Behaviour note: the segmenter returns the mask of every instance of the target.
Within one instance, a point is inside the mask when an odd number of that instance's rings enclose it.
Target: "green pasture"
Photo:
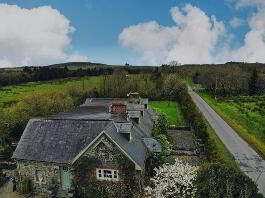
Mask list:
[[[0,107],[6,105],[13,103],[15,103],[20,97],[29,92],[37,91],[42,90],[63,90],[64,88],[67,84],[74,85],[81,87],[85,89],[90,89],[95,87],[98,88],[100,84],[101,78],[100,76],[92,76],[94,77],[74,78],[70,78],[57,80],[49,81],[35,82],[31,82],[23,84],[9,86],[5,86],[0,88]]]
[[[184,118],[182,113],[181,110],[179,103],[175,102],[163,101],[152,101],[148,103],[150,104],[149,105],[159,113],[163,112],[164,113],[168,116],[168,119],[171,125],[184,126],[185,124]]]

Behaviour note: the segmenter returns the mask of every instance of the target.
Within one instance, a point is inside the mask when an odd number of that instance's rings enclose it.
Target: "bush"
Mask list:
[[[155,174],[155,173],[154,169],[160,167],[158,166],[162,166],[166,161],[166,156],[170,155],[170,154],[172,150],[172,145],[168,140],[166,136],[167,135],[160,135],[155,138],[160,142],[161,146],[161,152],[159,153],[151,153],[147,160],[146,165],[146,174],[149,176],[154,176]]]
[[[192,166],[189,164],[184,162],[177,159],[176,159],[174,164],[173,165],[169,164],[164,164],[164,165],[160,167],[155,169],[155,175],[151,180],[151,186],[146,187],[146,190],[151,197],[152,198],[162,198],[160,197],[167,198],[193,198],[196,191],[196,188],[193,187],[193,181],[196,176],[196,167]]]
[[[20,193],[24,194],[28,194],[31,193],[32,190],[31,185],[31,180],[29,178],[26,178],[22,179],[22,180],[19,185],[20,187]]]
[[[155,136],[163,135],[167,135],[167,131],[169,126],[169,123],[167,115],[163,113],[160,113],[158,120],[155,121],[152,131],[152,135]]]
[[[0,146],[0,159],[9,159],[12,155],[12,149],[7,145],[3,145],[5,146]]]
[[[2,170],[0,170],[0,187],[4,184],[6,180],[5,181],[5,176],[2,172]]]
[[[250,178],[245,175],[240,171],[232,166],[226,164],[214,163],[210,164],[205,164],[200,167],[198,171],[195,179],[194,184],[197,189],[196,198],[206,198],[204,197],[211,198],[259,198],[264,197],[258,194],[258,190],[257,186]]]

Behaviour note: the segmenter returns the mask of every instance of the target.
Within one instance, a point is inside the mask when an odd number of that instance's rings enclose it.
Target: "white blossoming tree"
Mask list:
[[[193,181],[196,175],[196,171],[197,167],[191,165],[180,160],[176,159],[175,164],[171,165],[169,164],[165,164],[161,167],[155,169],[156,174],[154,178],[151,179],[151,188],[149,185],[146,189],[147,197],[156,198],[190,198],[194,197],[196,190],[194,186],[193,185]]]

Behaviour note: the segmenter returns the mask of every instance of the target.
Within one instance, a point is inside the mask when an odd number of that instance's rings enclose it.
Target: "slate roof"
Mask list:
[[[80,105],[83,106],[108,106],[112,104],[113,102],[118,101],[127,103],[127,99],[125,98],[87,98],[84,104]]]
[[[148,150],[148,151],[153,152],[161,152],[161,147],[160,143],[156,140],[152,138],[143,138],[143,141],[146,146]]]
[[[49,119],[65,119],[84,120],[113,120],[116,122],[127,122],[127,118],[125,115],[121,114],[112,114],[108,112],[108,107],[102,106],[83,106],[76,108],[76,109],[65,112],[60,113],[56,115],[49,117]]]
[[[148,109],[145,109],[144,112],[144,116],[141,116],[140,119],[139,124],[134,123],[135,127],[139,129],[141,132],[143,137],[151,137],[152,130],[153,126],[152,115],[152,111]]]
[[[53,120],[37,119],[33,119],[28,122],[28,124],[14,153],[12,158],[19,159],[34,161],[50,162],[59,163],[70,163],[73,158],[83,149],[99,135],[103,130],[107,128],[111,121],[95,121],[73,120]]]
[[[44,119],[33,119],[28,122],[20,141],[14,153],[12,158],[20,160],[59,163],[63,164],[70,163],[103,131],[104,131],[107,136],[135,162],[142,168],[144,167],[146,156],[147,158],[148,151],[151,151],[149,143],[154,141],[150,140],[153,124],[152,117],[155,113],[150,109],[144,109],[144,116],[140,116],[140,124],[134,123],[131,129],[131,139],[130,141],[122,134],[117,131],[117,124],[122,123],[133,123],[123,114],[113,114],[109,113],[109,105],[115,100],[110,98],[108,99],[88,99],[85,104],[73,110],[57,114],[57,115]],[[152,149],[158,151],[158,147]],[[149,138],[148,141],[143,138]]]
[[[115,126],[113,125],[113,126],[108,128],[105,132],[111,139],[119,145],[122,149],[123,150],[142,168],[145,166],[145,162],[148,152],[147,148],[144,143],[143,143],[141,134],[133,127],[131,135],[131,139],[129,142],[128,140],[123,134],[117,133]]]

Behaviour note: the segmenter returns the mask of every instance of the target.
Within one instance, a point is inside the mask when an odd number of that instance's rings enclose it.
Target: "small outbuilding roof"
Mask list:
[[[143,142],[144,142],[149,152],[159,152],[157,153],[161,152],[161,147],[160,143],[156,140],[152,138],[143,138]]]

